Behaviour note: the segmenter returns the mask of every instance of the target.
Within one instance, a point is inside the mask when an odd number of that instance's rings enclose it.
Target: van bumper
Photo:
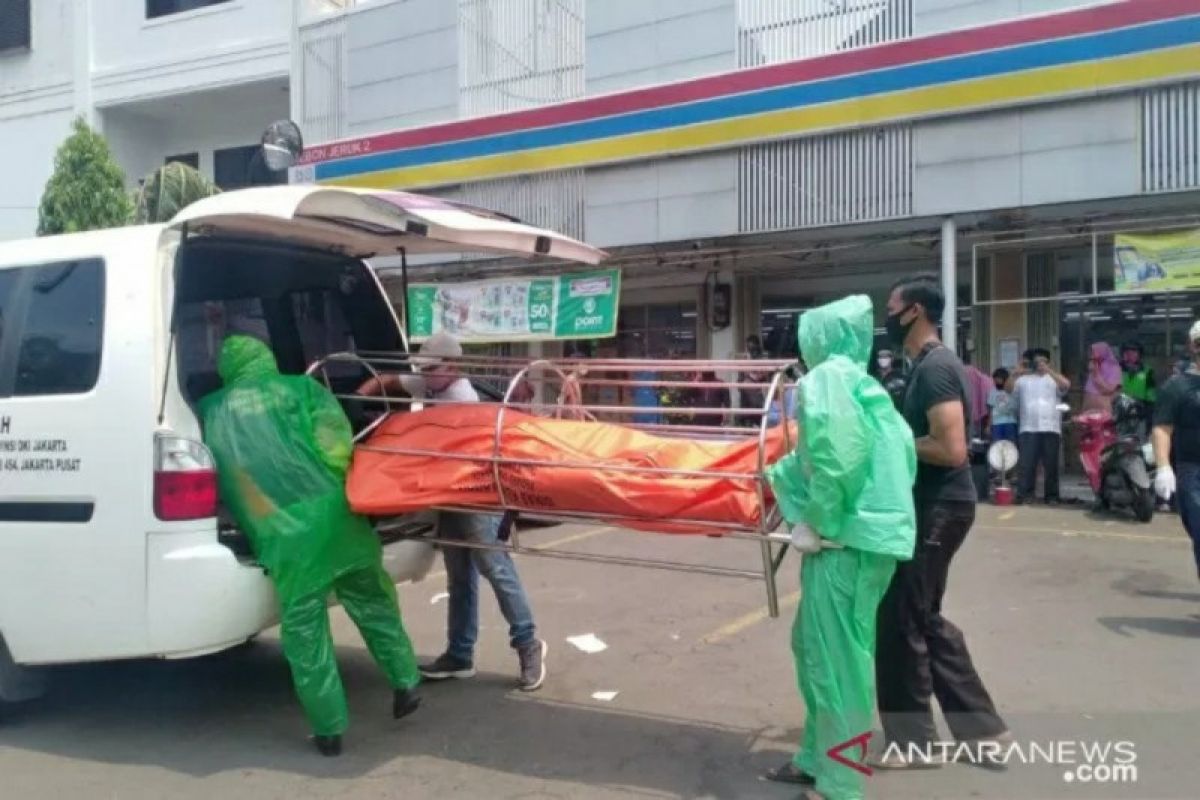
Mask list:
[[[278,621],[278,608],[272,584],[261,567],[240,561],[232,551],[215,540],[212,529],[202,533],[151,533],[148,537],[147,570],[148,654],[166,657],[183,657],[215,651],[238,645]]]
[[[147,598],[150,655],[171,658],[185,658],[223,650],[237,645],[279,622],[279,611],[273,585],[262,568],[241,560],[228,548],[214,541],[212,531],[201,534],[173,533],[151,534],[148,538],[148,569]],[[384,569],[396,583],[420,581],[431,570],[435,556],[433,545],[423,541],[396,541],[383,546]]]

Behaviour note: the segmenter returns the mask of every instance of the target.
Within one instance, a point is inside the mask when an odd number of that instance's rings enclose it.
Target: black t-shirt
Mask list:
[[[1159,392],[1154,418],[1155,425],[1170,425],[1174,427],[1172,442],[1172,452],[1174,460],[1181,463],[1200,463],[1200,374],[1190,372],[1171,379]]]
[[[962,403],[964,415],[964,438],[970,428],[971,408],[965,372],[961,362],[954,353],[944,346],[936,345],[928,349],[919,357],[908,378],[908,385],[903,404],[903,415],[917,439],[929,435],[928,410],[944,402],[957,400]],[[946,467],[919,462],[915,490],[918,503],[929,504],[939,502],[976,502],[977,495],[968,462],[956,467]]]

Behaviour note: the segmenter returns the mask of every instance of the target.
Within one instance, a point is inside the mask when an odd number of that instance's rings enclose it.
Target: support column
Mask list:
[[[944,344],[952,351],[957,351],[957,229],[955,221],[951,216],[943,219],[941,241],[941,279],[945,302],[945,310],[943,315],[942,338]]]
[[[73,112],[75,116],[83,118],[93,129],[101,130],[101,122],[92,102],[92,28],[91,0],[75,0],[71,23],[71,31],[73,90]]]

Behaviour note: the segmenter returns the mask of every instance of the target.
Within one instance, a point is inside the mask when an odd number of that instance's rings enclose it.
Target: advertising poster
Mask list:
[[[1179,290],[1200,288],[1200,230],[1150,234],[1119,234],[1114,238],[1114,288],[1116,292],[1128,292],[1162,290]]]
[[[508,278],[453,284],[412,284],[408,290],[410,337],[418,343],[438,332],[447,332],[466,343],[606,338],[616,335],[621,276],[618,270],[601,271],[552,277]]]

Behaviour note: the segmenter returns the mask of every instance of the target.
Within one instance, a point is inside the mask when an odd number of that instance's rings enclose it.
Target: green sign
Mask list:
[[[408,290],[410,338],[418,342],[444,330],[464,342],[531,341],[561,339],[607,338],[615,335],[619,305],[621,275],[618,269],[543,278],[506,278],[455,284],[412,284]]]

